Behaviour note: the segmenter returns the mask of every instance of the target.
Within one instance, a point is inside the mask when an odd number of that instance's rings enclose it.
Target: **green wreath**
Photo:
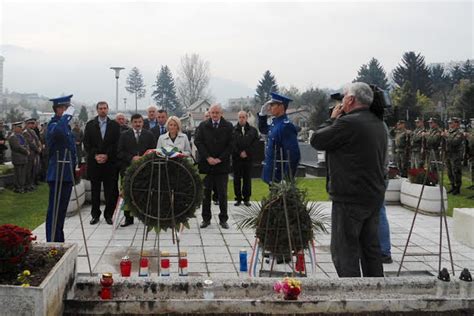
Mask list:
[[[184,157],[177,157],[173,158],[158,156],[154,151],[133,162],[126,171],[123,184],[124,192],[124,199],[127,209],[145,225],[149,231],[153,229],[158,232],[162,229],[166,231],[169,228],[179,229],[181,224],[189,228],[188,219],[195,217],[195,210],[200,207],[203,194],[203,185],[198,173],[190,158]]]

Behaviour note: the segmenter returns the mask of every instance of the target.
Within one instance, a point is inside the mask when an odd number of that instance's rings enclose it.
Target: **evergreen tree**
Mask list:
[[[456,65],[451,70],[451,74],[452,84],[455,85],[459,83],[462,78],[463,80],[464,75],[462,70],[460,66]]]
[[[260,80],[256,90],[255,101],[256,106],[262,105],[271,98],[271,97],[270,93],[274,92],[278,92],[278,88],[275,77],[271,73],[268,69],[264,74],[262,79]]]
[[[157,74],[155,85],[154,84],[155,89],[152,93],[152,96],[156,103],[164,109],[177,115],[180,116],[182,113],[176,94],[176,90],[174,80],[168,66],[162,66],[158,75]]]
[[[318,88],[311,87],[305,91],[301,95],[301,101],[302,105],[306,107],[310,111],[309,122],[309,127],[315,130],[329,117],[329,113],[328,109],[330,100],[327,92]]]
[[[427,96],[431,96],[432,92],[431,82],[429,76],[429,70],[425,63],[424,58],[421,53],[417,54],[414,52],[405,52],[402,58],[402,63],[397,66],[393,73],[393,77],[394,81],[399,87],[403,87],[405,83],[409,83],[410,88],[410,92],[414,97],[418,90],[423,94]]]
[[[376,58],[372,58],[369,63],[361,66],[358,72],[357,78],[352,82],[364,82],[368,84],[374,84],[381,88],[385,90],[389,88],[388,82],[385,71]]]
[[[445,107],[447,106],[448,102],[449,93],[451,89],[451,77],[446,72],[443,66],[438,64],[430,68],[430,77],[431,83],[433,90],[432,99],[435,104],[441,103],[442,106]]]
[[[463,80],[464,79],[470,80],[471,83],[474,83],[474,68],[469,59],[468,58],[461,68]]]
[[[143,77],[141,73],[137,67],[133,67],[128,76],[125,89],[131,94],[135,94],[135,110],[137,113],[137,105],[138,99],[140,99],[144,97],[146,93],[145,86],[143,79]]]
[[[86,123],[88,121],[88,117],[87,108],[85,106],[81,106],[80,112],[78,116],[78,119],[83,122]]]
[[[466,79],[461,79],[459,83],[455,85],[451,92],[452,104],[448,109],[449,114],[457,116],[464,118],[470,118],[474,117],[474,83],[473,83]]]
[[[31,118],[37,119],[38,120],[39,118],[39,114],[38,116],[37,110],[35,107],[32,112]]]

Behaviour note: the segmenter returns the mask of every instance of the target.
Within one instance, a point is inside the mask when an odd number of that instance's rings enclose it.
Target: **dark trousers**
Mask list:
[[[15,185],[16,190],[24,190],[25,188],[27,177],[27,164],[14,164]]]
[[[251,194],[251,177],[252,161],[245,159],[233,159],[234,181],[233,179],[235,199],[237,201],[249,201]]]
[[[5,151],[4,149],[0,149],[0,164],[4,164],[5,162]]]
[[[94,218],[98,218],[101,214],[100,205],[100,201],[101,185],[103,184],[104,188],[105,206],[104,214],[104,218],[112,218],[116,205],[119,193],[118,190],[118,172],[109,170],[107,173],[101,172],[91,177],[91,195],[92,203],[91,216]]]
[[[32,187],[34,183],[35,177],[34,178],[35,164],[35,160],[34,155],[32,159],[32,157],[29,157],[27,165],[27,174],[26,181],[25,185],[28,187]]]
[[[461,188],[462,182],[462,158],[461,154],[456,153],[454,154],[447,154],[446,160],[446,164],[448,176],[451,186],[455,188]]]
[[[63,182],[60,188],[59,184],[57,190],[59,191],[56,193],[61,195],[56,199],[59,203],[57,210],[57,215],[55,233],[55,237],[53,241],[52,236],[52,230],[54,223],[54,211],[56,192],[56,182],[48,182],[49,188],[49,201],[46,220],[46,236],[47,242],[64,242],[64,234],[63,230],[65,218],[72,190],[72,182]]]
[[[219,202],[219,206],[220,210],[219,217],[220,222],[227,222],[228,218],[227,209],[227,192],[228,174],[227,173],[223,174],[209,174],[205,176],[204,181],[204,196],[202,208],[202,215],[203,221],[210,222],[212,217],[211,210],[211,195],[213,187],[215,186]]]
[[[333,202],[332,207],[332,218],[331,249],[332,259],[339,277],[360,277],[360,265],[364,277],[383,277],[383,268],[381,260],[381,252],[378,233],[380,203],[371,206],[342,202]]]

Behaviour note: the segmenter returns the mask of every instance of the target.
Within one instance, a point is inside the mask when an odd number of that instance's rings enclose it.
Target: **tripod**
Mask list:
[[[55,188],[53,202],[53,212],[52,217],[53,221],[51,231],[51,236],[52,242],[56,242],[56,228],[58,220],[61,195],[63,185],[64,175],[66,165],[68,165],[68,171],[66,171],[70,173],[71,180],[74,181],[74,171],[73,169],[71,151],[65,149],[63,158],[61,161],[59,151],[60,150],[56,151],[56,162],[55,184]],[[82,234],[87,258],[90,275],[92,275],[92,272],[86,237],[83,224],[79,201],[79,197],[77,193],[77,188],[73,182],[73,188],[75,196],[76,204],[78,211]],[[59,169],[61,169],[60,177],[59,174]]]
[[[406,255],[407,256],[438,256],[438,271],[441,271],[442,251],[443,221],[446,231],[446,235],[453,277],[455,274],[453,260],[448,227],[447,220],[447,216],[444,201],[444,188],[443,184],[444,170],[444,152],[443,150],[441,160],[437,160],[434,150],[430,150],[428,157],[428,167],[425,173],[420,195],[412,222],[408,237],[406,243],[397,274],[399,276]],[[437,253],[430,252],[426,253],[407,253],[407,249],[409,244],[419,210],[420,205],[424,190],[426,181],[432,165],[435,165],[435,169],[439,180],[440,196],[441,203],[440,206],[439,240],[439,252]],[[441,177],[439,171],[441,168]]]

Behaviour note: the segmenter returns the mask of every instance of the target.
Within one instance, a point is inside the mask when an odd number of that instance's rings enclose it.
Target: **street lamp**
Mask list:
[[[118,113],[118,84],[119,74],[121,70],[126,69],[122,67],[111,67],[109,68],[115,71],[116,85],[116,110]]]
[[[127,98],[123,98],[124,104],[124,106],[125,112],[127,108],[126,107]]]

